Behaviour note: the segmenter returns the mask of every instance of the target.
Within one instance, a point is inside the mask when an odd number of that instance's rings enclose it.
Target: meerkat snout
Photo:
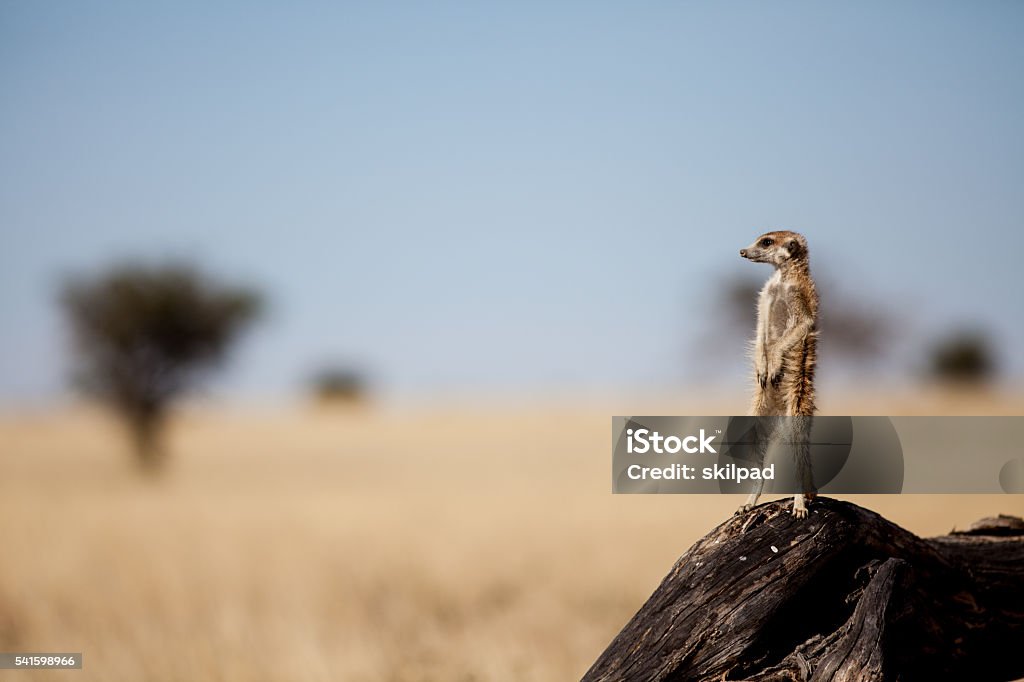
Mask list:
[[[791,261],[806,260],[807,248],[805,238],[800,234],[788,231],[774,231],[762,235],[752,244],[740,250],[740,256],[752,262],[774,264],[777,268]]]

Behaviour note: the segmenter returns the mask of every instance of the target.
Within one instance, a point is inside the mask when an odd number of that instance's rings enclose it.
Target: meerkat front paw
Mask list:
[[[737,510],[734,515],[742,515],[749,511],[754,506],[750,504],[742,504]]]
[[[783,374],[783,365],[781,357],[776,358],[771,358],[768,362],[765,369],[765,380],[761,382],[762,388],[766,387],[766,382],[770,382],[773,388],[778,388],[781,382]]]
[[[767,387],[768,378],[767,364],[759,358],[755,365],[756,377],[758,383],[762,390]]]

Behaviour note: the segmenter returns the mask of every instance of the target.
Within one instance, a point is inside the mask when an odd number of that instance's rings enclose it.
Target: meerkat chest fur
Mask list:
[[[763,342],[771,343],[779,339],[785,334],[791,313],[788,301],[791,297],[791,285],[785,282],[780,271],[775,271],[761,290],[758,306],[758,334]]]

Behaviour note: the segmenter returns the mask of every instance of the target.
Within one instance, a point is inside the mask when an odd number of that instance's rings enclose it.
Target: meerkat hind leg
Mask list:
[[[791,418],[791,431],[793,443],[793,450],[797,472],[800,479],[801,492],[795,495],[792,513],[795,518],[807,518],[808,512],[806,504],[815,498],[817,492],[813,480],[813,473],[810,455],[810,434],[812,422],[812,416],[801,415]]]
[[[755,450],[757,462],[760,467],[764,465],[766,454],[773,439],[776,428],[774,419],[764,416],[759,416],[756,420],[754,428]],[[739,507],[736,514],[746,513],[756,505],[764,489],[764,479],[754,479],[753,488],[745,503]]]
[[[799,493],[794,496],[792,514],[794,517],[799,519],[806,518],[808,514],[808,510],[805,501],[805,497],[803,493]]]
[[[762,493],[764,485],[764,481],[759,479],[754,481],[754,487],[744,504],[740,506],[736,513],[737,514],[741,514],[745,513],[754,507],[757,503]]]

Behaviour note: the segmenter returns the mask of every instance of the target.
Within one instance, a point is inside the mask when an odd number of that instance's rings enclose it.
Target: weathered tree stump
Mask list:
[[[982,520],[963,533],[923,540],[870,511],[849,503],[818,497],[807,520],[796,520],[789,514],[791,501],[769,502],[721,524],[684,554],[652,595],[582,678],[584,682],[612,681],[827,680],[1013,680],[1024,676],[1024,522],[1011,516]]]

